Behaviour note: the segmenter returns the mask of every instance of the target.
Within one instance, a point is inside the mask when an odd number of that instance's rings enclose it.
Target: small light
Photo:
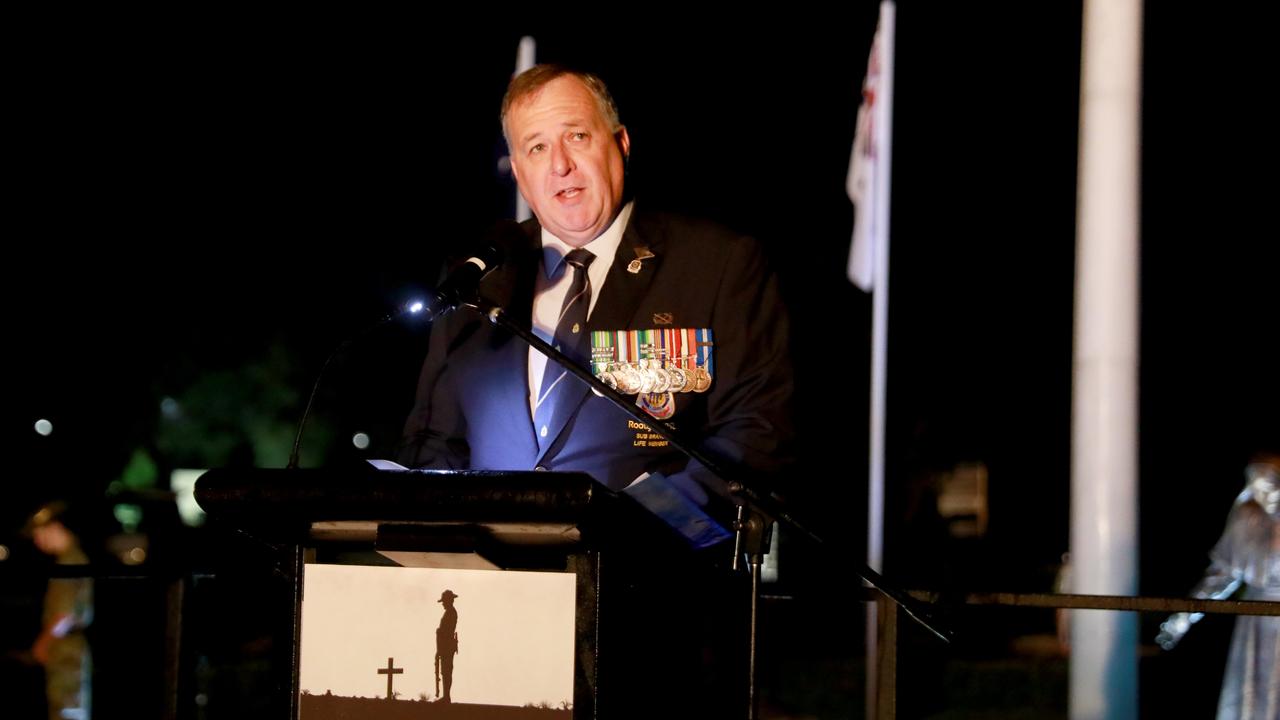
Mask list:
[[[128,565],[138,565],[143,563],[146,558],[146,551],[139,547],[133,547],[125,555],[123,559],[124,563]]]
[[[408,306],[409,312],[415,314],[421,311],[424,307],[424,303],[420,301],[415,301]]]
[[[511,156],[505,155],[498,159],[497,164],[497,169],[499,174],[506,175],[510,174],[512,165],[510,157]]]
[[[164,397],[160,404],[160,408],[162,416],[169,420],[177,419],[180,414],[180,405],[173,397]]]
[[[368,435],[362,432],[357,432],[352,437],[352,442],[355,447],[359,449],[367,449],[370,443],[370,439]]]
[[[50,421],[42,418],[36,421],[34,428],[37,433],[42,436],[48,436],[52,433],[53,427]]]
[[[198,707],[205,707],[208,702],[208,698],[206,694],[202,693],[197,693],[194,699],[195,703]]]
[[[143,510],[141,506],[135,504],[125,503],[118,503],[112,509],[114,518],[122,525],[126,532],[130,533],[135,532],[143,517]]]
[[[0,562],[8,560],[10,556],[10,551],[8,547],[4,545],[0,544]]]

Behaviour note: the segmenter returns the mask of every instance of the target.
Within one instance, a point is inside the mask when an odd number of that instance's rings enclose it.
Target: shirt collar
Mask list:
[[[602,234],[582,247],[592,252],[598,262],[602,263],[605,267],[611,266],[623,236],[634,202],[628,202],[620,211],[612,223]],[[565,256],[574,248],[560,239],[543,227],[541,233],[544,271],[548,279],[554,279],[561,270]]]

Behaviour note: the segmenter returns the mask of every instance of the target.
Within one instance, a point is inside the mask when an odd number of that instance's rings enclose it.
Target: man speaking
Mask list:
[[[512,79],[502,104],[502,121],[519,190],[535,213],[503,265],[484,279],[479,292],[578,362],[628,396],[656,420],[669,423],[717,462],[764,478],[775,475],[790,462],[792,380],[785,313],[774,276],[767,270],[758,243],[714,224],[651,211],[629,197],[624,184],[631,139],[603,82],[594,75],[542,64]],[[732,508],[723,482],[640,423],[632,420],[556,364],[474,312],[456,312],[434,326],[414,408],[407,421],[398,459],[409,467],[464,469],[583,471],[613,490],[628,488],[646,506],[683,504],[720,522],[689,521],[687,512],[674,522],[693,546],[706,547],[724,540]]]

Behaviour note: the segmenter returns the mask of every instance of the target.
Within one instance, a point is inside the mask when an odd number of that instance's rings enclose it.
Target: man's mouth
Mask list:
[[[582,189],[578,187],[571,187],[562,190],[556,193],[557,197],[565,199],[571,199],[579,195],[582,191]]]

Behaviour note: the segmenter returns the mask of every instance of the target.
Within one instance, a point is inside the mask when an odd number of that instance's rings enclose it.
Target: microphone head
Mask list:
[[[427,302],[427,317],[435,317],[475,297],[481,280],[491,272],[503,264],[517,246],[526,236],[519,224],[511,220],[503,220],[495,224],[479,243],[472,247],[471,251],[460,255],[463,260],[455,265]]]
[[[484,275],[503,264],[510,257],[516,254],[517,250],[528,243],[528,236],[520,224],[513,220],[505,219],[494,223],[477,242],[468,246],[463,252],[455,255],[463,261],[455,265],[455,269],[460,269],[463,263],[470,263],[476,266]]]
[[[479,243],[480,247],[490,248],[498,253],[498,264],[518,253],[520,249],[527,247],[530,243],[530,236],[521,224],[511,219],[503,219],[494,223],[482,237]]]

